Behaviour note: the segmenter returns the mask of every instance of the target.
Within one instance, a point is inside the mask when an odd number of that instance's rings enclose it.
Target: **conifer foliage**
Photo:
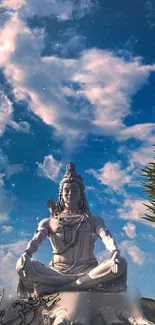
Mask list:
[[[155,158],[154,161],[149,163],[144,169],[141,169],[142,173],[143,172],[142,176],[144,176],[146,180],[146,182],[141,182],[141,184],[144,188],[144,192],[147,193],[149,202],[149,204],[143,204],[148,208],[145,210],[149,211],[149,213],[145,213],[145,217],[142,217],[145,219],[151,222],[155,222]],[[155,153],[155,150],[154,151]]]

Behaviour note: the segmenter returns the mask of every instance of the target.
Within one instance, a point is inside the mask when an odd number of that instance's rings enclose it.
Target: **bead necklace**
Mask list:
[[[78,244],[79,240],[80,233],[78,229],[77,232],[75,240],[70,246],[72,248]],[[62,235],[62,239],[65,245],[68,245],[69,243],[70,242],[66,240],[65,227],[66,226],[63,226]]]
[[[84,223],[86,219],[85,214],[84,216],[82,215],[83,216],[79,215],[81,216],[75,220],[71,220],[67,221],[62,218],[59,219],[59,221],[62,226],[62,239],[65,245],[68,245],[69,243],[66,238],[65,227],[70,227],[72,228],[77,225],[77,227],[74,231],[75,240],[73,242],[73,236],[72,234],[72,238],[70,242],[70,247],[74,247],[79,242],[80,234],[79,228],[81,227],[82,223]],[[73,230],[72,231],[73,233]]]

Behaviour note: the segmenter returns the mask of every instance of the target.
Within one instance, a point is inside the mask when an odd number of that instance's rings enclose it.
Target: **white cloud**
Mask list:
[[[58,20],[63,21],[74,18],[79,19],[86,15],[87,14],[93,9],[97,8],[98,4],[98,0],[92,1],[94,0],[80,0],[76,2],[75,1],[67,0],[65,2],[62,0],[45,0],[44,3],[40,0],[36,1],[37,0],[27,0],[25,4],[20,10],[20,16],[23,18],[27,17],[31,17],[35,14],[41,17],[45,17],[53,15],[57,16]]]
[[[150,29],[154,28],[155,26],[155,7],[154,2],[153,0],[149,0],[148,1],[147,0],[145,5],[146,13],[146,19]]]
[[[9,233],[13,231],[13,227],[12,226],[8,226],[4,225],[2,227],[2,233]]]
[[[17,14],[14,14],[10,20],[4,25],[3,29],[0,30],[0,66],[7,65],[7,60],[9,60],[10,55],[14,52],[16,45],[15,40],[16,42],[16,37],[19,31],[20,25],[19,21],[17,17]],[[15,77],[16,79],[16,76]]]
[[[50,15],[59,8],[59,16],[62,10],[64,17],[71,17],[74,11],[83,12],[91,7],[92,2],[87,0],[79,1],[78,5],[68,0],[65,4],[66,11],[63,10],[62,1],[54,2],[52,6],[49,1],[45,1],[43,6],[39,0],[39,4],[34,0],[28,0],[12,18],[6,23],[1,31],[0,38],[2,42],[0,62],[4,70],[5,74],[16,90],[20,89],[22,97],[29,98],[29,108],[46,124],[53,127],[56,135],[66,140],[70,148],[74,142],[81,144],[89,133],[100,135],[107,135],[114,136],[120,141],[132,136],[139,137],[139,133],[134,130],[132,131],[125,127],[123,119],[131,113],[131,104],[132,96],[147,83],[150,73],[155,70],[155,65],[145,65],[139,57],[133,58],[128,61],[112,52],[96,49],[91,49],[82,51],[77,59],[66,59],[56,56],[42,57],[41,54],[44,47],[45,30],[37,29],[30,30],[20,18],[23,17],[30,17],[33,12],[39,15]],[[69,86],[75,82],[79,84],[79,88],[78,92]],[[70,95],[72,98],[72,105],[70,105]],[[149,127],[153,130],[153,123]]]
[[[50,156],[45,156],[44,159],[43,164],[37,162],[38,168],[37,172],[39,176],[45,177],[51,179],[52,181],[57,182],[59,179],[61,171],[62,164],[55,159],[54,158],[52,155],[48,155]]]
[[[7,192],[1,185],[0,190],[0,223],[4,223],[9,221],[9,215],[13,207],[13,204],[15,200],[15,198],[12,194],[12,193]]]
[[[0,262],[1,260],[0,267],[0,277],[1,285],[8,288],[9,292],[12,296],[16,296],[17,286],[18,276],[16,270],[16,264],[18,259],[21,255],[25,249],[27,242],[26,240],[22,240],[14,243],[8,244],[0,245]]]
[[[120,140],[126,140],[129,138],[133,138],[138,139],[142,141],[146,141],[152,143],[155,139],[155,124],[153,123],[147,123],[143,124],[138,124],[128,127],[127,127],[123,130],[121,130],[119,137]]]
[[[148,136],[144,137],[144,139],[143,144],[137,147],[130,149],[130,146],[129,148],[124,145],[120,146],[118,151],[121,155],[125,157],[125,160],[127,157],[128,164],[126,167],[125,172],[126,170],[127,175],[130,175],[131,179],[129,183],[128,182],[128,187],[132,187],[136,188],[138,187],[142,189],[142,187],[141,182],[144,181],[143,173],[141,169],[148,165],[148,163],[153,161],[154,159],[153,145],[155,142],[155,138],[153,142],[153,135],[151,138],[151,131],[150,134],[150,136],[148,131]],[[151,141],[152,139],[152,143],[151,145]]]
[[[4,182],[3,179],[5,176],[5,174],[0,173],[0,186],[4,186]]]
[[[9,126],[10,126],[17,131],[25,133],[29,133],[31,132],[31,128],[30,124],[26,121],[21,121],[18,123],[12,120],[11,122],[10,120]]]
[[[4,132],[7,124],[9,124],[12,117],[12,111],[13,113],[12,104],[5,94],[0,90],[0,137]]]
[[[1,3],[0,7],[7,7],[11,9],[18,10],[19,13],[21,18],[25,19],[29,17],[29,18],[34,16],[34,14],[39,16],[40,17],[48,17],[52,15],[56,15],[58,20],[63,21],[74,18],[79,19],[86,15],[87,14],[93,9],[93,10],[98,8],[98,1],[96,0],[95,1],[91,0],[80,0],[77,2],[69,0],[63,1],[65,0],[45,0],[43,3],[41,0],[35,1],[37,0],[2,0],[2,5]]]
[[[11,164],[9,161],[7,156],[3,153],[2,149],[0,149],[0,171],[4,172],[0,174],[0,183],[3,187],[4,183],[4,182],[3,178],[6,177],[8,179],[13,175],[22,171],[23,169],[23,164]]]
[[[136,232],[136,228],[135,224],[131,223],[133,222],[129,222],[121,229],[123,229],[128,237],[132,239],[136,237],[137,236]]]
[[[95,170],[94,169],[90,169],[86,171],[88,174],[92,174],[96,179],[100,181],[100,183],[108,186],[115,191],[121,191],[122,188],[124,184],[128,184],[130,182],[131,178],[126,172],[125,170],[122,170],[119,162],[117,163],[107,162],[103,167],[103,168]]]
[[[96,191],[95,187],[91,185],[92,186],[88,186],[84,187],[86,188],[86,191],[91,191],[92,192]]]
[[[2,4],[1,2],[0,7],[7,7],[12,9],[17,10],[25,3],[25,0],[2,0]]]
[[[129,151],[128,154],[130,158],[129,162],[130,168],[134,169],[136,166],[137,165],[142,167],[148,165],[149,162],[153,161],[154,157],[153,148],[153,146],[150,146],[144,145],[136,149],[132,150]]]
[[[134,222],[139,222],[144,223],[150,226],[155,227],[155,226],[153,223],[149,222],[142,218],[143,216],[144,218],[144,213],[146,213],[146,207],[143,205],[150,203],[146,200],[138,199],[129,199],[127,198],[122,205],[122,207],[117,209],[117,213],[120,219],[129,220],[133,221]]]
[[[8,164],[6,167],[6,175],[8,179],[13,175],[18,173],[22,171],[23,169],[23,165],[21,164]]]
[[[8,222],[9,220],[9,215],[13,207],[13,205],[15,201],[15,197],[10,191],[6,191],[6,190],[4,187],[5,184],[4,179],[6,176],[6,172],[7,168],[11,167],[11,165],[9,165],[8,159],[6,155],[5,156],[3,152],[0,148],[0,171],[2,171],[2,173],[0,173],[0,224],[3,223]],[[12,172],[13,173],[16,171]]]
[[[144,264],[147,258],[147,255],[135,244],[131,241],[126,240],[126,241],[121,242],[121,245],[120,243],[119,247],[122,253],[127,253],[131,258],[134,263],[140,265]]]
[[[8,214],[9,213],[0,213],[0,223],[8,222],[10,220]]]
[[[154,242],[155,242],[155,236],[154,236],[150,234],[148,234],[148,236],[149,240],[150,240]]]

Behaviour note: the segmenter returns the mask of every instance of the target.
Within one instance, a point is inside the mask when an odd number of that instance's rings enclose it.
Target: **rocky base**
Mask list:
[[[141,300],[141,307],[146,318],[150,321],[154,323],[155,323],[155,300],[150,298],[146,298],[142,297]]]
[[[4,300],[0,307],[0,324],[9,325],[51,325],[115,325],[150,325],[155,324],[146,318],[146,311],[143,313],[138,302],[131,300],[126,293],[122,293],[76,292],[64,292],[62,293],[44,296],[38,299],[28,300],[17,300],[8,306]],[[142,302],[143,309],[146,306],[146,302],[143,297]],[[147,304],[147,314],[149,309]]]
[[[66,325],[71,323],[80,325],[119,325],[123,324],[130,325],[150,325],[151,323],[144,317],[143,313],[140,308],[138,303],[135,301],[131,301],[127,294],[122,293],[108,293],[82,292],[69,292],[67,293],[61,293],[60,298],[61,298],[59,306],[55,308],[54,312],[50,313],[45,310],[42,311],[43,321],[43,325],[52,324],[57,325],[62,324]]]

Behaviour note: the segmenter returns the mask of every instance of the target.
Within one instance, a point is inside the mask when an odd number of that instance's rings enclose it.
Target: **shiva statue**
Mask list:
[[[125,259],[121,257],[120,252],[110,232],[105,226],[103,218],[92,215],[87,202],[84,188],[83,179],[77,174],[73,163],[68,163],[66,167],[66,172],[60,184],[58,200],[57,205],[51,200],[48,201],[48,207],[50,211],[50,217],[41,220],[33,237],[28,243],[26,249],[16,264],[16,268],[19,278],[17,292],[18,296],[22,298],[37,296],[44,294],[51,294],[53,290],[62,291],[80,291],[101,290],[106,293],[107,288],[118,288],[118,292],[125,292],[127,287],[126,285],[127,275],[127,263]],[[46,237],[50,240],[53,251],[52,261],[46,266],[38,261],[35,261],[32,257]],[[99,236],[106,248],[110,253],[109,259],[104,261],[99,264],[94,254],[95,243]]]

